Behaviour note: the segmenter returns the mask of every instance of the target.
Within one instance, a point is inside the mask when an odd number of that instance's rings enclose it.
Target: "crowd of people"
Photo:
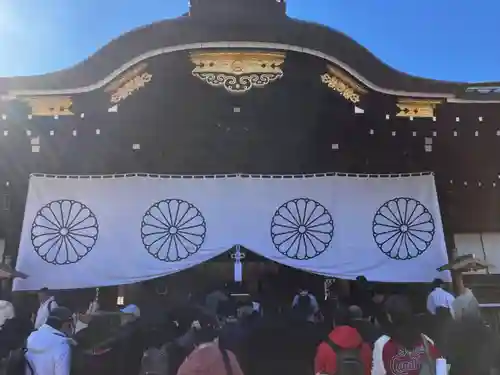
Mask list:
[[[381,295],[373,291],[366,279],[358,278],[356,292],[349,300],[334,298],[320,301],[306,289],[299,290],[288,306],[276,309],[249,295],[233,295],[225,288],[215,288],[200,299],[187,295],[166,305],[153,300],[148,304],[130,304],[117,311],[101,311],[94,300],[85,311],[76,311],[62,303],[47,289],[39,291],[39,308],[32,317],[27,310],[6,301],[0,301],[0,355],[5,375],[106,375],[110,374],[131,375],[260,375],[284,373],[288,374],[359,375],[435,375],[435,360],[445,357],[452,375],[489,375],[498,365],[498,336],[482,321],[478,302],[469,289],[455,297],[446,290],[442,281],[436,279],[428,296],[426,317],[414,314],[411,297],[403,294]]]

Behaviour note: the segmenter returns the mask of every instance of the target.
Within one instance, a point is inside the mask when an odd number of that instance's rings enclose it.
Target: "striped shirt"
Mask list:
[[[456,298],[452,294],[446,291],[440,287],[436,287],[428,296],[427,301],[427,309],[432,315],[436,315],[436,309],[439,307],[447,308],[452,310],[452,304]]]

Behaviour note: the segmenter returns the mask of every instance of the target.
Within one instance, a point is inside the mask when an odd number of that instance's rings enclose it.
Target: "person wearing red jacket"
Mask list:
[[[370,375],[371,371],[372,357],[372,351],[369,344],[363,341],[362,337],[357,330],[349,325],[349,315],[347,310],[338,308],[334,315],[333,329],[328,336],[328,339],[320,344],[317,349],[314,364],[315,374],[336,375],[340,375],[341,370],[337,368],[338,366],[338,356],[348,351],[354,351],[361,367],[359,372],[365,375]]]

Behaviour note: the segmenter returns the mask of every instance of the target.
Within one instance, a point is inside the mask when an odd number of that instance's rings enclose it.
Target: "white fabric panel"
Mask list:
[[[17,269],[29,275],[27,280],[15,279],[14,288],[19,290],[80,288],[131,283],[177,272],[209,260],[236,244],[240,244],[276,262],[332,277],[353,278],[362,274],[372,281],[406,282],[427,282],[438,276],[449,280],[449,272],[439,274],[435,269],[448,262],[433,175],[405,177],[348,177],[344,176],[277,178],[230,177],[220,178],[158,178],[145,176],[90,178],[36,176],[31,178],[26,207],[17,265]]]
[[[231,204],[237,200],[237,179],[158,179],[145,177],[76,179],[32,177],[30,181],[17,265],[17,269],[27,270],[29,277],[25,280],[15,279],[14,288],[31,290],[47,287],[51,289],[64,289],[127,284],[174,273],[206,261],[228,250],[236,241],[232,218],[227,216],[231,211]],[[198,213],[184,203],[180,207],[177,221],[185,222],[190,219],[195,219],[182,226],[187,231],[198,235],[187,237],[198,245],[205,228],[205,237],[201,247],[193,256],[188,256],[181,243],[176,243],[181,252],[178,257],[175,251],[175,243],[169,242],[171,237],[153,234],[145,237],[148,244],[159,238],[150,251],[155,254],[160,244],[164,245],[158,256],[162,259],[166,257],[165,249],[171,248],[170,256],[176,258],[187,257],[183,260],[173,261],[160,261],[146,250],[142,239],[144,227],[145,234],[165,231],[165,219],[156,208],[153,213],[160,221],[149,216],[143,226],[143,218],[147,210],[157,202],[166,199],[181,199],[196,206],[203,217],[203,222]],[[53,238],[43,234],[52,233],[52,228],[68,227],[68,220],[71,227],[76,225],[73,237],[58,237],[53,241],[41,246],[39,253],[43,255],[57,238],[68,238],[64,243],[56,242],[48,255],[50,263],[42,259],[34,250],[34,245],[40,245],[45,238]],[[56,203],[36,214],[42,207],[55,200],[71,200],[85,204],[97,219],[88,218],[88,209],[82,209],[79,203],[64,202],[62,206]],[[93,247],[84,257],[76,262],[75,249],[83,256],[86,252],[84,245]],[[175,215],[178,205],[172,201],[171,213]],[[168,212],[167,204],[163,203],[160,208],[164,214]],[[95,224],[96,220],[98,224],[97,240],[85,236],[96,236]],[[194,245],[183,239],[183,244],[192,245],[189,250],[195,252]],[[64,226],[60,225],[61,216],[67,221]],[[161,236],[168,237],[167,243],[163,244]],[[76,214],[78,219],[71,223]]]
[[[291,179],[242,179],[241,190],[242,196],[255,197],[246,201],[246,207],[241,211],[251,213],[242,215],[241,222],[245,225],[240,232],[240,243],[253,251],[279,263],[329,276],[351,279],[364,274],[368,280],[385,281],[429,282],[438,276],[448,279],[449,273],[440,274],[435,270],[448,262],[433,175],[393,178],[324,177]],[[300,237],[300,224],[304,221],[308,222],[305,236]],[[333,236],[328,235],[331,228],[330,217],[333,222]],[[403,226],[409,232],[409,236],[401,232]],[[282,243],[280,251],[276,251],[276,244]],[[381,234],[374,238],[373,231]],[[429,236],[433,229],[435,235]],[[376,244],[382,247],[386,254]]]

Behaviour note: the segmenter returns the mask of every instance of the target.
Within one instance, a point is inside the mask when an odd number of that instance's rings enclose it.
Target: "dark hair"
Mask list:
[[[444,321],[447,319],[452,318],[451,312],[449,308],[441,307],[437,306],[439,307],[436,307],[436,313],[435,315],[439,322],[440,321]]]
[[[64,322],[59,319],[55,317],[48,317],[45,324],[46,324],[53,328],[57,330],[60,330]]]
[[[344,307],[340,306],[334,311],[333,316],[333,320],[334,326],[345,326],[350,324],[349,310]]]
[[[59,330],[65,323],[72,322],[72,318],[73,319],[71,310],[65,307],[56,307],[51,311],[49,316],[47,319],[46,324],[50,326],[55,329]]]
[[[412,349],[420,342],[421,336],[421,332],[414,318],[410,301],[406,296],[398,295],[394,295],[389,297],[385,303],[385,310],[390,318],[390,323],[388,328],[389,334],[395,341],[407,349]]]
[[[439,278],[437,278],[433,280],[432,284],[433,288],[435,288],[443,286],[445,284],[443,280]]]
[[[216,319],[208,315],[202,313],[202,314],[198,316],[196,320],[199,324],[200,328],[195,328],[194,333],[195,341],[197,345],[213,341],[218,335],[218,325]]]
[[[234,316],[232,317],[237,316],[237,306],[236,302],[232,299],[231,298],[226,301],[220,301],[217,307],[217,315],[225,317]]]
[[[38,302],[33,294],[27,294],[16,292],[12,293],[12,302],[14,306],[16,317],[20,318],[24,318],[31,319],[32,312],[35,312],[38,307]]]

